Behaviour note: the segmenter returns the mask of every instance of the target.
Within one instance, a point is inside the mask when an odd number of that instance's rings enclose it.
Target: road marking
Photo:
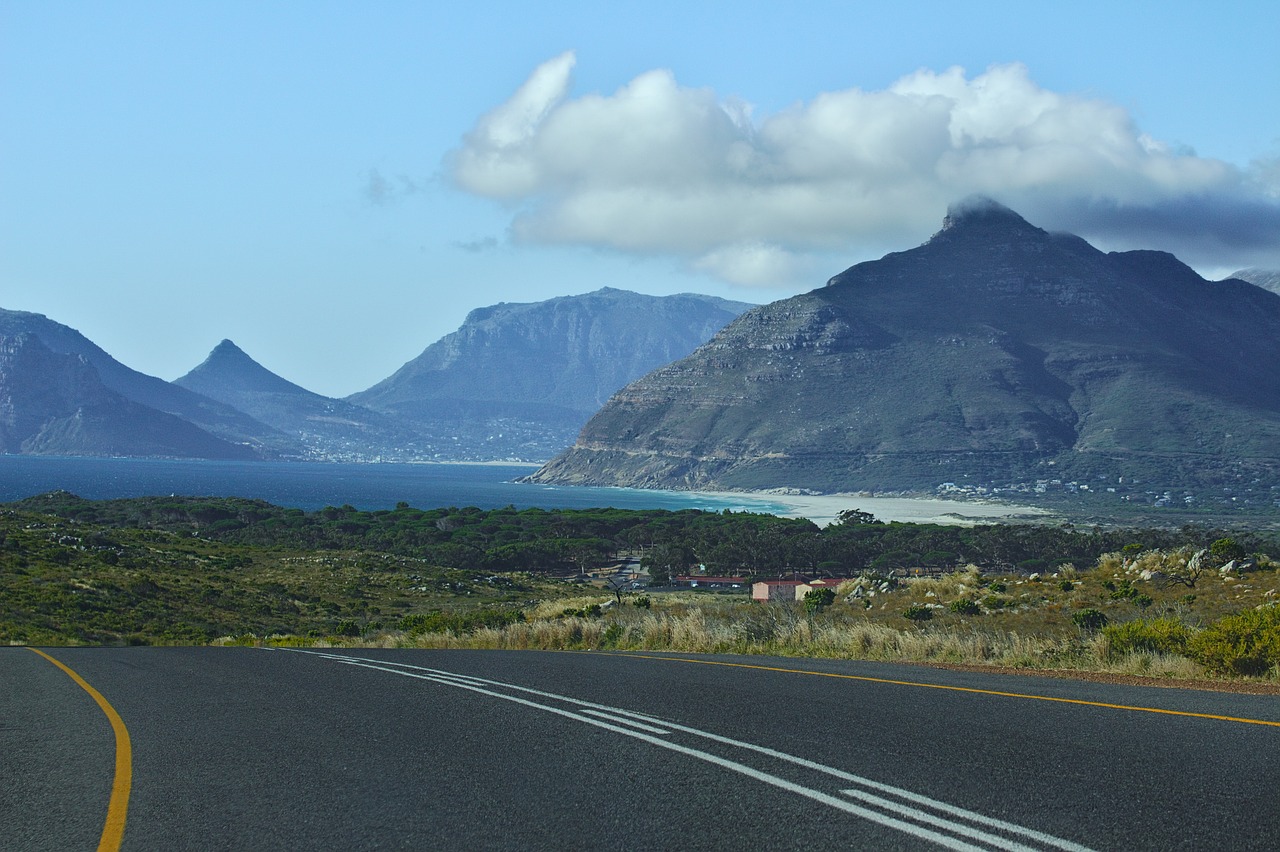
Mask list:
[[[628,725],[637,729],[660,735],[669,735],[671,731],[650,725],[627,718],[616,713],[612,713],[590,709],[585,709],[581,712],[585,714],[605,719],[616,724]]]
[[[1001,820],[792,755],[635,712],[513,684],[392,661],[294,649],[289,649],[342,663],[459,688],[540,710],[618,733],[707,762],[842,811],[953,850],[1001,849],[1010,852],[1036,852],[1022,840],[1069,852],[1089,852],[1088,847],[1006,821]],[[838,792],[862,802],[858,804],[724,757],[619,725],[638,725],[633,718],[810,769],[903,800],[896,801],[858,789],[845,789]],[[516,691],[582,708],[577,712],[498,691],[488,687]],[[1020,839],[994,834],[976,826],[983,826]]]
[[[122,843],[127,814],[128,802],[131,790],[131,741],[124,722],[106,698],[68,666],[41,650],[34,648],[29,649],[57,666],[90,695],[110,721],[114,733],[116,746],[114,776],[106,819],[98,846],[99,852],[116,852]]]
[[[1275,721],[1119,704],[1041,695],[1032,693],[1020,693],[925,682],[901,680],[753,664],[629,653],[611,652],[609,656],[620,656],[640,659],[699,664],[816,676],[890,685],[906,686],[976,694],[1096,707],[1109,709],[1224,721],[1245,724],[1280,727],[1280,721]]]

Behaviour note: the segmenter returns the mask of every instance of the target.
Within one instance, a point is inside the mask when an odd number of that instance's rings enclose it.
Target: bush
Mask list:
[[[904,617],[913,621],[923,621],[930,620],[933,616],[933,612],[929,607],[919,604],[911,604],[903,613]]]
[[[1084,630],[1093,631],[1100,630],[1108,624],[1108,619],[1106,615],[1097,609],[1089,608],[1079,610],[1072,615],[1071,620],[1075,625]]]
[[[1224,674],[1262,675],[1274,666],[1280,666],[1280,607],[1271,606],[1264,609],[1250,610],[1231,616],[1227,616],[1210,625],[1191,639],[1190,648],[1192,657],[1212,671]]]
[[[523,620],[523,615],[518,611],[490,610],[458,613],[444,612],[416,613],[402,617],[397,624],[399,630],[412,634],[452,632],[456,634],[462,634],[481,628],[498,628]]]
[[[619,641],[624,634],[624,628],[619,623],[613,623],[608,626],[601,637],[601,646],[607,648],[616,647]]]
[[[1172,618],[1163,617],[1149,620],[1139,619],[1116,625],[1103,626],[1100,631],[1108,638],[1112,650],[1117,653],[1140,652],[1159,653],[1186,656],[1190,634],[1182,623]]]
[[[977,602],[969,599],[955,599],[949,605],[949,609],[954,613],[962,615],[975,615],[981,613],[981,608]]]
[[[834,602],[836,594],[834,589],[826,588],[828,589],[814,589],[806,593],[804,597],[804,603],[806,611],[810,613],[820,612]]]
[[[1058,585],[1060,590],[1064,592],[1070,592],[1074,590],[1074,584],[1069,580],[1064,579],[1060,581]]]

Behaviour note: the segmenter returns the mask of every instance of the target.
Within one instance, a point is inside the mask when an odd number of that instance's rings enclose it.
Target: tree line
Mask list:
[[[990,524],[968,527],[910,523],[882,523],[862,511],[847,511],[826,528],[809,521],[748,512],[688,510],[538,509],[455,507],[420,509],[403,502],[389,510],[362,511],[346,505],[309,512],[242,498],[155,497],[92,501],[61,491],[12,502],[11,507],[109,527],[165,530],[236,545],[317,550],[373,551],[422,559],[441,567],[496,572],[550,573],[587,570],[627,553],[640,555],[656,579],[699,569],[717,575],[768,577],[795,573],[810,576],[848,576],[918,569],[944,571],[971,563],[989,571],[1051,571],[1065,562],[1088,568],[1100,554],[1130,548],[1206,547],[1229,533],[1195,525],[1174,529],[1078,528],[1068,524]],[[1248,552],[1280,551],[1275,533],[1231,531],[1230,536]]]

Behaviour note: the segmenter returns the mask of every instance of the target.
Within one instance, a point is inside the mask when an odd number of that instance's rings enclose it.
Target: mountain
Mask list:
[[[851,267],[812,292],[748,311],[689,356],[625,386],[585,425],[575,445],[530,478],[538,482],[682,488],[797,488],[821,491],[932,489],[945,483],[984,483],[1026,489],[1069,479],[1100,486],[1217,487],[1228,481],[1280,483],[1280,296],[1241,281],[1209,282],[1167,253],[1143,251],[1103,254],[1075,235],[1046,233],[994,201],[979,199],[953,206],[938,233],[917,248]]]
[[[412,459],[427,454],[414,433],[391,417],[351,403],[322,396],[292,383],[261,366],[230,340],[223,340],[212,351],[206,360],[173,383],[186,389],[226,404],[294,438],[304,446],[309,457],[328,460],[369,460],[375,458]]]
[[[1280,270],[1253,268],[1238,270],[1229,277],[1246,281],[1280,295]]]
[[[523,304],[504,303],[472,311],[457,331],[444,337],[385,380],[347,400],[405,419],[433,440],[451,446],[462,457],[545,459],[569,445],[586,420],[618,389],[655,368],[687,355],[750,305],[700,295],[650,296],[609,288],[586,294]]]
[[[39,314],[0,309],[0,336],[11,337],[26,334],[37,338],[49,349],[56,353],[80,356],[93,366],[105,387],[136,403],[177,416],[224,440],[252,447],[261,456],[293,455],[300,450],[296,443],[278,431],[229,406],[160,379],[134,370],[122,364],[77,331]]]
[[[161,456],[218,459],[248,459],[256,457],[248,447],[223,441],[186,421],[135,402],[105,386],[93,365],[84,356],[54,352],[35,335],[24,333],[15,335],[0,335],[0,453],[51,455]]]

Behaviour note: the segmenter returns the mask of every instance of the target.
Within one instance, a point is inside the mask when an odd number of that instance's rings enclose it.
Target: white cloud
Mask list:
[[[727,246],[710,251],[695,260],[693,266],[727,282],[749,287],[773,287],[779,282],[799,280],[802,274],[813,271],[805,260],[778,246],[761,243],[745,243]]]
[[[742,284],[796,283],[807,252],[906,248],[936,229],[949,202],[977,193],[998,198],[1040,226],[1093,237],[1146,239],[1145,247],[1191,249],[1209,255],[1243,239],[1252,249],[1275,245],[1280,234],[1280,204],[1276,204],[1274,164],[1252,176],[1226,163],[1174,150],[1142,133],[1125,110],[1108,102],[1044,90],[1021,64],[995,66],[971,79],[959,68],[911,73],[881,92],[852,89],[826,93],[770,116],[754,117],[750,105],[701,89],[681,87],[668,70],[648,71],[610,95],[569,96],[574,55],[568,52],[538,67],[512,98],[482,117],[449,162],[452,177],[462,189],[515,206],[512,233],[519,240],[678,255],[711,274]],[[1247,235],[1226,231],[1247,219]],[[1196,221],[1208,205],[1216,216]],[[1187,230],[1204,231],[1188,243]]]

